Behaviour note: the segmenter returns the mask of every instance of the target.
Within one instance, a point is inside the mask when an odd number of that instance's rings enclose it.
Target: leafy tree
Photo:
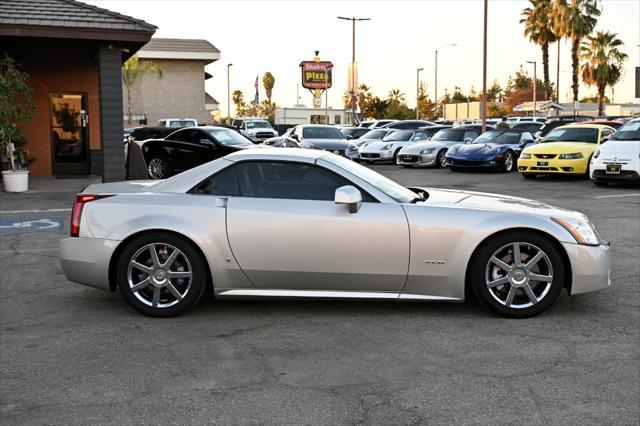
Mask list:
[[[346,89],[343,93],[343,94],[341,99],[343,103],[345,109],[350,109],[351,107],[351,93],[347,90]]]
[[[492,118],[503,117],[509,114],[509,112],[506,107],[502,103],[496,102],[492,102],[488,104],[487,109],[487,115]]]
[[[464,103],[468,102],[468,97],[462,93],[461,89],[458,85],[454,87],[454,92],[451,98],[451,102],[454,103]]]
[[[582,44],[580,57],[585,61],[581,67],[582,80],[588,85],[597,87],[598,107],[598,115],[602,115],[604,111],[604,103],[606,87],[615,85],[619,81],[624,62],[627,58],[626,54],[620,51],[620,47],[623,46],[623,42],[618,38],[616,33],[598,31],[595,35],[587,37],[587,41]]]
[[[234,90],[232,93],[232,101],[234,104],[236,108],[236,115],[238,116],[242,116],[244,115],[247,108],[242,91],[238,90]]]
[[[487,101],[490,102],[502,102],[504,98],[504,95],[503,90],[497,80],[494,80],[492,85],[487,91]]]
[[[381,99],[377,96],[372,96],[370,100],[367,102],[365,110],[363,111],[363,115],[368,118],[377,118],[379,119],[387,117],[387,111],[389,107],[389,101]]]
[[[542,51],[544,87],[545,98],[548,99],[551,92],[551,88],[549,74],[549,44],[559,39],[556,35],[554,22],[552,16],[552,11],[553,7],[552,0],[529,0],[532,6],[525,8],[522,12],[523,17],[519,22],[525,25],[524,34],[528,37],[530,41],[540,46]]]
[[[420,114],[420,118],[428,120],[434,120],[438,118],[438,112],[439,110],[437,104],[430,99],[427,94],[426,86],[424,82],[420,82],[419,90],[418,95],[418,107]]]
[[[22,166],[26,166],[20,159],[28,158],[28,152],[18,145],[24,145],[24,135],[17,127],[17,123],[29,121],[36,114],[36,108],[32,96],[32,89],[29,84],[29,75],[17,67],[13,59],[6,55],[0,61],[0,152],[4,152],[11,161],[12,169],[16,170],[15,158],[17,157]]]
[[[122,75],[122,80],[125,88],[127,100],[127,106],[128,124],[132,124],[132,116],[131,93],[139,78],[143,74],[149,72],[155,73],[157,78],[162,78],[162,71],[154,62],[147,60],[139,61],[139,57],[137,55],[133,55],[123,64]]]
[[[275,121],[275,110],[278,106],[273,102],[272,102],[267,99],[261,101],[257,111],[260,116],[266,116],[273,125]]]
[[[262,80],[265,91],[268,100],[270,104],[272,99],[272,94],[273,88],[275,84],[275,78],[272,73],[268,72],[264,73]]]
[[[601,13],[597,0],[556,0],[553,6],[554,26],[556,29],[556,34],[560,37],[565,37],[571,39],[572,77],[572,89],[574,102],[578,102],[579,84],[579,60],[580,48],[582,40],[591,33],[597,22],[597,18]]]

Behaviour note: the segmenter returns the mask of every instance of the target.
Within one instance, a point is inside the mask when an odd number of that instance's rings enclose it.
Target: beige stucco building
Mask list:
[[[130,93],[131,101],[131,123],[138,126],[145,117],[147,125],[156,125],[159,119],[174,118],[195,118],[200,123],[210,123],[218,107],[217,103],[211,101],[213,98],[205,93],[205,80],[213,76],[205,72],[205,66],[214,62],[220,58],[220,51],[206,40],[153,38],[138,52],[139,62],[152,61],[162,71],[162,79],[152,72],[142,73]],[[127,91],[123,86],[124,102],[123,112],[125,125],[129,124]]]

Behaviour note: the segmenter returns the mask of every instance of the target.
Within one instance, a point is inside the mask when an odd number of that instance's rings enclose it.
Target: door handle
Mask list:
[[[220,207],[225,208],[227,207],[228,199],[230,197],[224,196],[219,196],[221,197],[216,197],[215,204],[216,207]]]

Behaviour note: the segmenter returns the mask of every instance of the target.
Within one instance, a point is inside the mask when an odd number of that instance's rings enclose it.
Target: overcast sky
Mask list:
[[[457,43],[458,47],[447,47],[439,53],[438,95],[457,85],[467,92],[472,86],[480,92],[482,83],[482,0],[414,1],[188,1],[84,0],[89,3],[141,19],[157,26],[156,37],[199,38],[208,40],[221,51],[221,59],[205,68],[215,77],[206,82],[206,90],[220,102],[222,115],[226,115],[226,65],[231,62],[231,90],[241,89],[249,100],[253,98],[255,77],[269,70],[276,78],[273,98],[280,106],[292,106],[296,101],[296,84],[300,82],[299,61],[312,59],[314,50],[320,50],[320,58],[334,63],[334,86],[329,92],[329,105],[341,107],[341,97],[347,83],[347,66],[351,59],[351,23],[337,20],[336,15],[366,17],[372,21],[358,23],[356,31],[356,59],[359,64],[359,83],[367,83],[379,97],[385,97],[391,89],[397,88],[405,93],[410,106],[415,105],[416,68],[425,67],[420,77],[427,83],[429,94],[433,95],[434,79],[434,50],[445,43]],[[489,4],[488,39],[488,85],[496,78],[503,85],[522,63],[532,74],[532,65],[525,64],[527,60],[541,61],[541,51],[523,37],[523,27],[519,22],[521,10],[528,6],[528,1],[512,0],[491,0]],[[596,29],[615,31],[625,44],[624,51],[629,55],[623,80],[616,86],[614,102],[634,102],[634,67],[640,65],[640,0],[604,0],[602,13]],[[561,100],[565,101],[570,95],[570,46],[563,41],[561,55]],[[551,49],[552,79],[555,83],[557,50],[555,44]],[[312,99],[308,91],[300,88],[301,101],[310,106]],[[595,89],[581,85],[580,96],[595,93]],[[542,65],[538,64],[538,76],[542,79]],[[260,97],[265,97],[260,83]]]

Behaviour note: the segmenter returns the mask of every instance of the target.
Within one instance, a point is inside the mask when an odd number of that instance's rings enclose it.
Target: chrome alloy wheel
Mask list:
[[[519,242],[513,242],[502,247],[493,253],[486,266],[485,281],[491,295],[497,302],[508,308],[521,309],[530,307],[538,303],[549,293],[553,280],[553,273],[552,264],[546,253],[539,248],[529,243]]]
[[[441,168],[445,168],[447,167],[447,163],[446,156],[447,151],[448,150],[444,149],[438,152],[437,159],[436,161],[440,164],[438,164]]]
[[[177,248],[171,245],[163,243],[154,243],[143,246],[130,259],[127,270],[128,285],[133,295],[143,303],[154,308],[165,308],[175,305],[184,299],[190,290],[192,281],[192,267],[187,257]]]
[[[506,155],[504,166],[505,171],[510,172],[513,170],[514,161],[513,156],[510,152],[507,152]]]
[[[168,172],[168,168],[166,162],[161,158],[154,158],[149,161],[148,166],[148,173],[151,178],[156,179],[161,179],[165,178]]]

